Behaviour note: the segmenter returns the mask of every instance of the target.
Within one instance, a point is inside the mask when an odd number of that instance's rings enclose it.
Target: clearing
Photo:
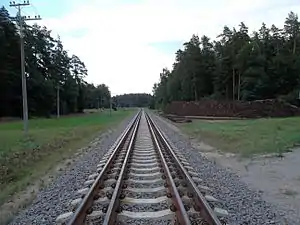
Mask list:
[[[76,152],[75,150],[84,146],[94,138],[99,136],[99,132],[103,132],[109,128],[119,123],[126,117],[133,113],[133,110],[120,110],[111,112],[111,116],[108,111],[82,114],[67,116],[63,116],[58,119],[54,118],[50,119],[32,119],[29,123],[29,135],[25,139],[22,129],[22,121],[6,122],[0,124],[0,205],[7,201],[16,193],[30,185],[47,173],[59,163],[71,156]]]
[[[300,117],[292,117],[288,118],[276,118],[264,119],[242,120],[221,120],[223,121],[215,120],[208,121],[200,120],[195,120],[191,123],[183,124],[181,127],[185,132],[195,138],[199,138],[205,142],[219,148],[223,151],[238,154],[244,156],[250,156],[256,154],[263,154],[274,153],[281,154],[300,143]]]

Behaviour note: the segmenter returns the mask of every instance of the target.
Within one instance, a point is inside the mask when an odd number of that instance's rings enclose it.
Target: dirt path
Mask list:
[[[233,154],[225,154],[210,146],[192,139],[193,146],[201,151],[201,154],[221,165],[224,167],[229,168],[240,176],[240,178],[252,188],[259,190],[265,200],[273,204],[282,209],[289,211],[293,214],[300,215],[300,149],[294,149],[293,152],[286,153],[283,157],[278,157],[274,155],[267,155],[255,158],[247,159],[242,159]]]

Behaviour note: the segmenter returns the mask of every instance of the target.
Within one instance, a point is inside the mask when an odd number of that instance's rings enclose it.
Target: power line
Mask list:
[[[28,0],[21,3],[17,3],[14,1],[10,2],[10,7],[16,7],[18,11],[16,17],[12,17],[12,20],[16,20],[19,25],[20,39],[21,62],[22,91],[23,107],[23,112],[24,132],[26,136],[28,132],[28,113],[27,92],[26,82],[25,67],[25,60],[24,45],[23,24],[25,21],[32,20],[41,20],[41,16],[35,16],[34,18],[30,18],[30,16],[22,16],[21,13],[21,8],[30,5],[29,0]]]

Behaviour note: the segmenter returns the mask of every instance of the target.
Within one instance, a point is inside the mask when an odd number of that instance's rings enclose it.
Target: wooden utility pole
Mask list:
[[[21,61],[21,69],[22,89],[23,108],[23,112],[24,132],[26,136],[28,133],[28,113],[27,92],[26,82],[25,67],[25,59],[24,46],[24,42],[23,25],[24,21],[33,20],[41,20],[41,16],[36,16],[33,18],[28,17],[24,16],[21,15],[21,7],[27,6],[31,5],[30,4],[28,0],[21,3],[17,3],[14,1],[10,2],[10,7],[16,7],[18,11],[17,15],[16,17],[12,17],[11,19],[17,21],[18,25],[19,25],[20,41]]]
[[[112,109],[112,98],[110,96],[110,115],[111,117]]]
[[[60,87],[58,82],[57,87],[57,118],[61,117],[60,116]]]

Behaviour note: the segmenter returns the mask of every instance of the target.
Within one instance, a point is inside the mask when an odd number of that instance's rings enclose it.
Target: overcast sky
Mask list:
[[[66,49],[80,57],[87,67],[89,74],[86,80],[95,84],[105,83],[109,86],[113,95],[132,92],[146,92],[151,93],[153,84],[158,81],[160,73],[163,67],[171,68],[176,52],[184,42],[189,40],[192,34],[206,35],[213,39],[221,33],[224,25],[231,27],[236,26],[242,21],[249,27],[250,31],[258,29],[263,21],[268,25],[274,24],[282,27],[287,14],[291,11],[300,14],[300,0],[79,0],[31,0],[32,6],[23,9],[24,15],[40,14],[43,18],[40,24],[45,25],[53,32],[53,36],[60,35]],[[9,1],[4,0],[6,7]],[[16,13],[15,9],[9,12]]]

